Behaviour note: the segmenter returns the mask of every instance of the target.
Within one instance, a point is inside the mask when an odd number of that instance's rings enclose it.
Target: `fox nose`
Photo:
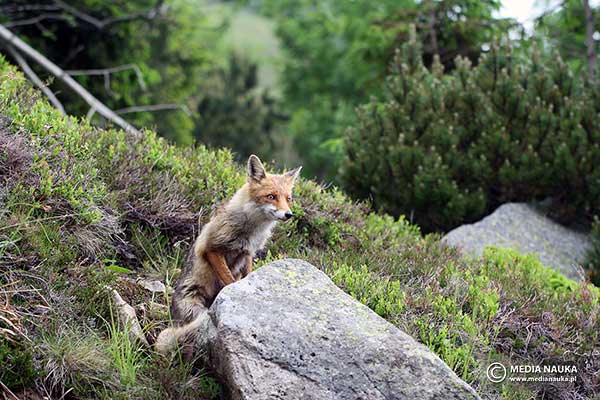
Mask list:
[[[293,213],[291,211],[287,211],[284,215],[285,219],[288,220],[293,216]]]

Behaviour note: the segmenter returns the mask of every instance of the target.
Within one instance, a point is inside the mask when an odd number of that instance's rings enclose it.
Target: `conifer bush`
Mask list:
[[[347,130],[341,174],[346,189],[357,197],[371,199],[376,207],[396,215],[404,214],[414,219],[425,231],[447,230],[462,223],[477,220],[503,202],[518,201],[551,200],[557,217],[565,221],[582,218],[588,222],[600,209],[600,84],[587,82],[572,74],[567,65],[557,56],[552,60],[544,60],[534,49],[531,57],[519,56],[508,47],[494,46],[473,66],[469,60],[457,58],[455,70],[445,75],[439,62],[435,62],[430,70],[425,68],[419,43],[412,41],[398,51],[386,81],[386,94],[383,100],[374,99],[357,109],[358,123]]]

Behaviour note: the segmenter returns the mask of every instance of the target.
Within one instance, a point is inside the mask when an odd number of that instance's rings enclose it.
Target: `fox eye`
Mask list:
[[[269,194],[265,197],[267,197],[267,199],[271,200],[275,200],[276,198],[277,197],[273,194]]]

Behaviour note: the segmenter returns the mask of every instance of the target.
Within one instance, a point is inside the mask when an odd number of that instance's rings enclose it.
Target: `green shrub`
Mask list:
[[[600,288],[600,220],[596,217],[592,226],[591,236],[592,242],[592,247],[587,256],[586,264],[590,278],[591,282]]]
[[[387,95],[384,101],[374,100],[358,109],[358,124],[347,130],[345,141],[346,154],[341,172],[347,189],[356,197],[372,199],[375,206],[395,215],[410,215],[426,231],[450,229],[462,223],[476,220],[506,201],[554,200],[560,218],[570,221],[577,217],[588,219],[600,210],[600,84],[586,83],[574,75],[558,56],[552,60],[542,60],[535,51],[527,61],[512,55],[510,48],[494,46],[488,54],[482,55],[477,66],[464,59],[456,59],[456,69],[444,76],[440,63],[434,63],[430,71],[423,66],[420,47],[417,43],[408,43],[398,52],[387,80]]]
[[[32,355],[26,343],[10,341],[0,337],[0,367],[0,382],[4,383],[7,387],[14,389],[20,389],[28,387],[32,384],[38,373],[35,368],[32,361]]]

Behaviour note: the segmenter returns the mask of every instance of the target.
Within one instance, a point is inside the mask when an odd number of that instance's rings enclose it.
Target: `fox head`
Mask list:
[[[292,200],[292,189],[295,181],[300,172],[302,167],[300,166],[284,174],[268,174],[259,158],[255,155],[251,155],[248,160],[247,169],[247,182],[249,194],[253,202],[257,204],[266,216],[270,219],[284,221],[289,220],[293,215],[290,209],[290,205]]]

